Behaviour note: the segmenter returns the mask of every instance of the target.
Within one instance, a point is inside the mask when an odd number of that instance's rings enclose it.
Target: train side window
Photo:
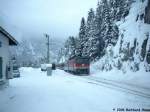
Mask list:
[[[0,78],[1,80],[3,76],[2,73],[2,57],[0,57]]]

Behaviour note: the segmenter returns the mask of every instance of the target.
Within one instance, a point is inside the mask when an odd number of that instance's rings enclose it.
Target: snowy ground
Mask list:
[[[134,72],[133,72],[129,70],[128,71],[127,73],[123,73],[122,71],[115,69],[112,70],[107,72],[103,71],[95,70],[97,69],[92,68],[91,72],[91,76],[96,78],[100,78],[113,81],[120,83],[128,84],[131,85],[143,88],[148,88],[146,89],[150,90],[150,79],[149,81],[150,77],[150,73],[149,72],[145,72],[145,70],[141,69],[140,71]]]
[[[14,79],[10,81],[10,86],[4,90],[0,90],[0,112],[112,112],[114,107],[116,109],[118,108],[141,109],[143,108],[150,109],[150,99],[135,95],[127,93],[115,89],[104,87],[106,86],[101,86],[79,77],[80,76],[74,76],[64,72],[65,71],[58,70],[54,71],[52,76],[48,77],[47,77],[45,72],[41,72],[40,69],[25,68],[21,68],[21,75],[22,77],[18,79]]]

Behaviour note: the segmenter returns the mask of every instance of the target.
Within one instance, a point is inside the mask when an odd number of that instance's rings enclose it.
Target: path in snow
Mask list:
[[[14,79],[10,81],[10,85],[11,86],[6,89],[0,91],[0,112],[112,112],[114,107],[115,108],[150,108],[150,103],[149,99],[144,98],[130,94],[125,93],[114,90],[93,84],[83,80],[79,77],[68,74],[63,71],[59,70],[54,71],[52,76],[51,77],[47,77],[45,72],[41,72],[40,69],[25,68],[21,68],[21,75],[22,77],[18,79]]]

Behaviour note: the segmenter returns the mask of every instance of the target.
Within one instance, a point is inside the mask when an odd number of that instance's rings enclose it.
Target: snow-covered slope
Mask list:
[[[113,69],[118,69],[124,72],[125,74],[127,71],[131,71],[135,72],[141,70],[145,71],[149,71],[150,68],[148,62],[150,60],[148,56],[149,56],[150,46],[150,24],[144,23],[145,9],[148,3],[148,0],[145,0],[144,2],[141,0],[136,0],[136,1],[132,3],[131,8],[129,12],[129,15],[124,19],[116,23],[118,25],[120,34],[118,41],[115,47],[109,46],[106,51],[106,55],[101,59],[97,62],[92,65],[92,69],[97,70],[97,69],[100,70],[109,71]]]

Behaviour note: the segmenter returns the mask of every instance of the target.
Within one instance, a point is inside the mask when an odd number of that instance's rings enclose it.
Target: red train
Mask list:
[[[90,58],[88,57],[73,57],[71,58],[65,63],[59,65],[59,69],[60,68],[68,72],[78,75],[89,75],[90,71]]]

